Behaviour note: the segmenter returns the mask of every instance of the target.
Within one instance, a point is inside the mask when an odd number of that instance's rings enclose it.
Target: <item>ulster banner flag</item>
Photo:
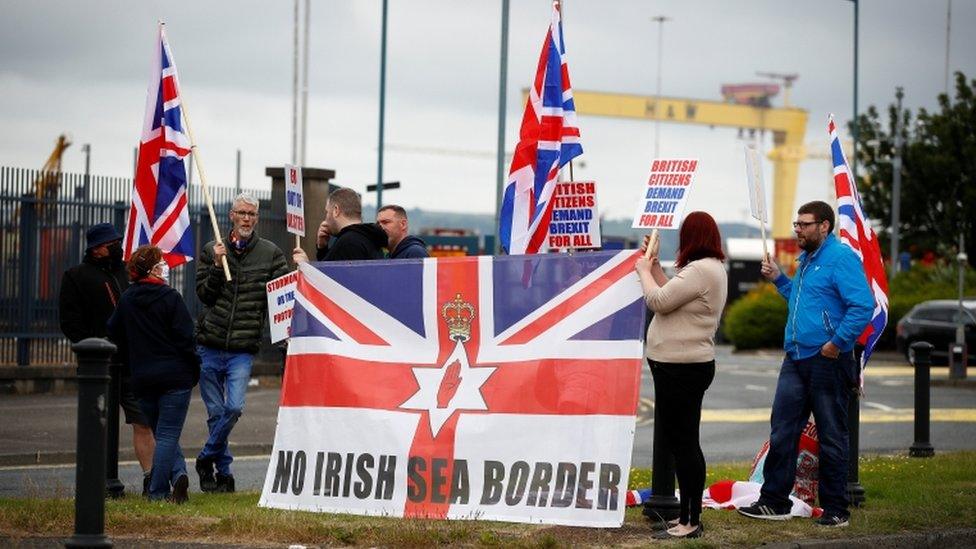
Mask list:
[[[641,374],[644,306],[631,252],[535,256],[532,283],[524,285],[525,257],[485,257],[303,264],[298,283],[275,442],[260,504],[268,507],[391,516],[497,520],[605,527],[622,525]]]

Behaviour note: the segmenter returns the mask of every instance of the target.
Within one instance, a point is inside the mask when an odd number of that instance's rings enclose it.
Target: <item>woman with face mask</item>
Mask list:
[[[119,347],[119,355],[130,367],[132,385],[156,438],[148,497],[152,500],[166,499],[178,503],[187,502],[188,480],[185,461],[179,442],[189,404],[192,389],[198,381],[200,360],[195,351],[193,321],[182,298],[176,290],[167,285],[169,269],[158,247],[146,245],[134,251],[127,265],[132,285],[124,292],[115,312],[108,322],[110,337]]]

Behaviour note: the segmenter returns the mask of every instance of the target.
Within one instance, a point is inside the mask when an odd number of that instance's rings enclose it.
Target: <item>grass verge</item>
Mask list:
[[[126,538],[263,545],[292,544],[327,546],[390,546],[421,547],[438,546],[501,547],[614,546],[634,547],[662,543],[650,540],[650,527],[637,508],[627,510],[624,527],[617,529],[595,529],[472,521],[412,520],[282,511],[257,507],[258,493],[192,495],[189,503],[182,506],[149,502],[137,497],[106,501],[106,531],[112,538]],[[859,478],[867,493],[867,502],[853,513],[850,528],[822,530],[803,518],[781,523],[750,520],[728,511],[704,510],[703,517],[707,535],[700,540],[664,543],[670,546],[693,547],[755,546],[763,543],[816,538],[827,539],[971,528],[976,524],[976,452],[955,452],[924,459],[895,456],[861,457]],[[73,531],[73,499],[49,498],[0,498],[0,536],[14,539],[35,536],[70,536]],[[708,483],[723,479],[744,479],[748,471],[748,464],[717,464],[709,467]],[[631,487],[646,487],[650,481],[650,470],[634,469],[631,474]]]

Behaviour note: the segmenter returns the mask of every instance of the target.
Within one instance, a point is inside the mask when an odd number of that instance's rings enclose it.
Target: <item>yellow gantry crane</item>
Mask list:
[[[577,114],[665,121],[678,123],[750,129],[772,132],[774,147],[767,155],[773,166],[772,236],[776,239],[788,239],[792,237],[791,222],[796,192],[799,164],[807,157],[804,142],[808,114],[806,110],[788,106],[779,108],[729,103],[718,101],[599,92],[576,89],[573,93]]]
[[[60,188],[62,165],[62,158],[65,150],[71,145],[71,141],[65,134],[61,134],[57,139],[55,147],[38,174],[34,182],[34,193],[37,200],[37,208],[39,213],[46,211],[45,204],[42,200],[47,199],[56,200]]]

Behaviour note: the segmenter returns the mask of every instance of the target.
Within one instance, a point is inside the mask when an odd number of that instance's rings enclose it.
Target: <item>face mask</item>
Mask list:
[[[159,263],[153,268],[159,267],[160,271],[157,276],[162,279],[164,283],[168,284],[169,282],[170,269],[168,265],[165,261]]]
[[[113,264],[121,264],[123,261],[123,251],[121,243],[117,242],[106,247],[109,253],[109,257]]]

